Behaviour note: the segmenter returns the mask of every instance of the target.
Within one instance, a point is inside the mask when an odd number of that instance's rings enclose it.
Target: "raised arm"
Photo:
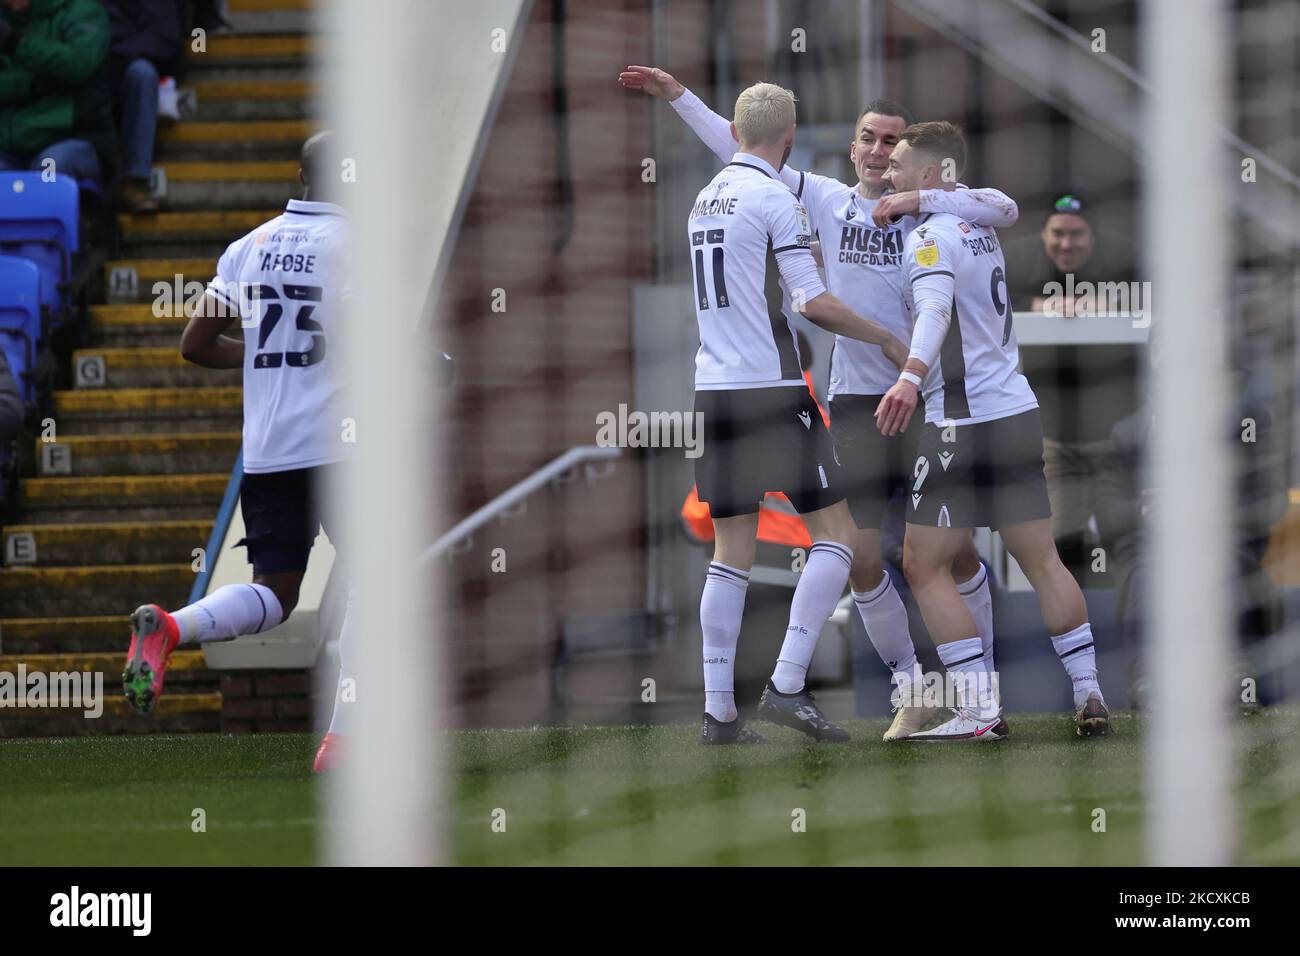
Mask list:
[[[949,191],[937,189],[913,190],[889,194],[881,198],[873,209],[872,218],[877,226],[882,228],[902,215],[918,215],[926,213],[949,213],[969,222],[992,228],[1008,228],[1018,221],[1018,207],[1014,200],[1000,191],[993,188],[969,189],[959,185],[956,189]]]
[[[619,75],[619,82],[624,88],[641,91],[666,101],[708,148],[724,163],[731,161],[739,146],[733,134],[731,121],[713,111],[700,99],[671,75],[658,68],[632,65]],[[800,172],[785,166],[780,170],[781,181],[793,191],[799,191],[802,178]]]
[[[949,213],[977,225],[1001,229],[1013,226],[1018,220],[1018,203],[997,189],[989,188],[972,189],[958,188],[950,191],[936,189],[920,190],[919,211],[923,213]]]

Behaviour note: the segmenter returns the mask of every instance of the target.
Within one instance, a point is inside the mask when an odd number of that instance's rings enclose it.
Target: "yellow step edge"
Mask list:
[[[195,82],[193,87],[201,103],[205,100],[290,99],[308,99],[317,95],[318,85],[310,80],[220,80]]]
[[[90,324],[101,330],[123,328],[132,328],[137,325],[151,325],[163,330],[173,330],[178,333],[184,328],[188,320],[186,316],[172,315],[155,315],[150,303],[132,303],[125,306],[90,306]]]
[[[229,232],[232,240],[281,214],[282,210],[237,210],[166,212],[145,216],[122,214],[118,217],[119,228],[126,239],[154,236],[167,236],[194,233]]]
[[[0,590],[19,587],[48,586],[76,587],[90,581],[105,586],[115,578],[129,582],[167,576],[194,578],[195,574],[190,563],[168,563],[162,564],[38,567],[9,567],[0,569]]]
[[[30,640],[45,636],[51,641],[63,640],[76,635],[70,634],[65,636],[62,632],[75,632],[80,635],[97,630],[120,630],[124,637],[123,646],[124,650],[129,640],[130,624],[128,612],[119,614],[70,617],[66,616],[0,619],[0,641]]]
[[[161,164],[168,181],[173,183],[182,182],[237,181],[241,182],[298,181],[299,163],[295,161],[220,161],[170,162]]]
[[[104,274],[107,280],[115,267],[132,267],[136,269],[138,279],[142,283],[161,281],[173,281],[178,274],[186,280],[196,280],[206,282],[215,274],[217,259],[211,258],[159,259],[144,258],[138,259],[108,260],[104,266]]]
[[[54,392],[54,410],[56,414],[108,411],[133,411],[187,409],[228,411],[242,407],[242,388],[238,386],[208,386],[202,387],[61,390]]]
[[[190,713],[220,713],[222,709],[222,698],[220,692],[193,694],[166,691],[159,700],[150,717],[139,717],[144,721],[154,718],[172,716]],[[139,715],[124,697],[108,695],[106,687],[105,712],[112,716]]]
[[[139,498],[184,494],[221,496],[229,480],[229,474],[209,474],[98,476],[58,478],[27,478],[20,481],[24,498],[30,502],[56,499],[66,501],[106,497]]]
[[[109,368],[138,368],[181,367],[191,365],[181,354],[177,347],[104,347],[74,350],[74,362],[81,358],[99,357],[103,359]]]
[[[83,537],[105,534],[120,534],[132,537],[162,536],[171,531],[179,536],[188,535],[206,536],[214,525],[214,521],[205,519],[129,522],[98,522],[7,525],[3,530],[5,535],[20,533],[31,533],[44,543],[51,544],[74,542]]]
[[[198,52],[191,49],[187,56],[191,63],[198,64],[206,58],[246,58],[253,59],[269,57],[305,57],[313,53],[316,46],[314,38],[298,34],[209,36],[205,52]]]
[[[123,434],[62,436],[56,443],[67,446],[76,454],[145,453],[164,453],[176,451],[217,450],[237,451],[242,439],[241,431],[216,431],[210,432],[176,433],[154,432]],[[40,456],[42,446],[47,443],[36,437],[35,442],[36,457]]]
[[[305,119],[284,120],[206,121],[185,122],[161,129],[157,137],[161,142],[182,144],[224,142],[302,141],[322,126],[319,122]]]
[[[229,0],[229,11],[233,13],[246,13],[288,11],[310,11],[316,9],[316,0]]]
[[[222,699],[219,692],[194,694],[166,691],[158,702],[153,712],[147,717],[138,715],[127,700],[120,694],[120,685],[113,691],[106,681],[102,702],[103,715],[114,717],[131,716],[137,718],[143,727],[149,728],[151,720],[164,717],[207,713],[220,714],[222,710]],[[38,721],[42,715],[81,714],[87,709],[83,706],[71,708],[6,709],[6,713],[16,717],[24,715]]]
[[[120,674],[126,663],[126,649],[121,652],[85,652],[0,655],[0,672],[14,673],[20,663],[25,664],[28,672],[39,671],[47,672],[100,671]],[[203,651],[197,650],[174,650],[168,661],[168,671],[189,671],[206,669]]]

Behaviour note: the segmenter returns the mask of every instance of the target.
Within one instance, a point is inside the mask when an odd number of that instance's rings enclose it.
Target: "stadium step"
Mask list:
[[[205,548],[213,526],[211,518],[173,521],[36,524],[11,525],[4,528],[6,556],[10,553],[9,539],[15,536],[28,536],[35,560],[25,566],[50,567],[74,565],[151,564],[187,560],[193,561],[195,548]]]
[[[16,673],[19,664],[24,665],[29,673],[33,671],[54,672],[98,672],[120,677],[125,665],[129,639],[129,628],[128,639],[118,652],[45,653],[23,654],[9,653],[0,655],[0,672]],[[206,670],[204,656],[201,650],[177,650],[171,654],[167,669],[168,677],[177,672]]]
[[[103,687],[103,714],[95,719],[87,719],[83,709],[69,709],[7,710],[5,720],[0,723],[0,736],[14,737],[140,734],[169,734],[218,732],[221,728],[222,698],[219,691],[189,693],[168,688],[153,713],[147,717],[136,714],[121,694],[120,678],[111,682],[106,676]]]
[[[0,606],[16,617],[54,617],[74,614],[85,615],[128,614],[142,603],[157,603],[168,608],[182,607],[189,595],[196,574],[190,561],[179,563],[137,564],[119,566],[9,567],[0,570]]]
[[[102,375],[97,369],[91,379],[97,384],[78,387],[101,387],[131,389],[159,387],[196,386],[238,386],[242,381],[242,369],[211,369],[199,366],[183,358],[176,344],[169,346],[147,347],[100,347],[75,350],[73,356],[74,368],[84,361],[100,360],[103,364]]]
[[[103,274],[110,301],[119,304],[134,302],[152,302],[162,294],[169,302],[175,299],[175,290],[193,282],[199,283],[198,291],[214,276],[218,255],[204,257],[182,258],[138,258],[105,260]],[[136,276],[135,290],[130,289],[121,281],[114,283],[114,274],[133,269]],[[155,283],[164,283],[169,287],[164,290],[155,291]]]
[[[317,94],[316,84],[306,78],[273,78],[261,80],[242,78],[245,74],[241,71],[239,79],[214,79],[186,84],[194,92],[195,102],[194,121],[223,122],[305,119],[315,115],[314,101]]]
[[[128,646],[130,629],[129,616],[129,611],[103,615],[54,617],[14,618],[0,619],[0,654],[34,654],[58,651],[71,653],[84,652],[122,651]]]
[[[182,122],[159,130],[156,157],[163,164],[180,161],[265,160],[297,159],[303,141],[319,127],[318,123],[304,119],[205,121]]]
[[[308,30],[312,24],[312,14],[315,4],[309,0],[230,0],[228,7],[228,18],[237,33],[243,35],[266,33],[293,33]]]
[[[155,473],[213,473],[228,469],[239,451],[242,436],[239,430],[197,432],[72,435],[61,435],[53,444],[36,439],[34,460],[41,477],[67,475],[79,477]],[[66,446],[66,451],[56,454],[43,451],[50,444]],[[67,461],[65,472],[60,470],[65,456]]]
[[[53,413],[58,430],[53,437],[57,442],[60,434],[128,434],[146,432],[174,432],[182,428],[198,431],[219,431],[242,427],[242,388],[238,386],[188,387],[123,389],[119,388],[66,390],[54,391]]]
[[[155,315],[151,304],[103,304],[90,306],[89,332],[92,342],[101,347],[120,347],[133,346],[150,347],[169,346],[179,349],[179,339],[187,321],[184,315]]]
[[[219,502],[228,480],[228,475],[219,473],[196,473],[198,474],[122,475],[75,477],[25,478],[20,480],[20,492],[30,515],[55,510],[61,515],[73,510],[101,509],[109,512],[130,503],[164,506],[199,504]]]
[[[191,67],[189,74],[238,66],[243,74],[245,67],[266,67],[270,65],[281,65],[305,69],[317,47],[316,39],[304,33],[283,33],[278,34],[228,35],[208,35],[204,52],[189,51],[187,59]]]
[[[216,259],[232,241],[283,212],[278,208],[260,210],[232,210],[169,212],[143,216],[119,215],[118,224],[124,258],[179,257],[194,259]]]
[[[159,164],[166,177],[166,190],[160,201],[164,209],[174,211],[208,209],[241,209],[255,206],[283,207],[288,199],[300,196],[302,187],[298,177],[298,160],[277,160],[170,162]]]

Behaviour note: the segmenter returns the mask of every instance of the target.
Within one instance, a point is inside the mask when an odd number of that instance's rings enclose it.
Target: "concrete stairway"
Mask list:
[[[0,692],[6,673],[92,672],[103,675],[104,716],[90,721],[77,709],[12,709],[0,700],[0,735],[212,731],[222,727],[221,677],[205,669],[202,651],[187,649],[174,654],[163,699],[152,719],[135,716],[121,696],[120,677],[129,636],[128,614],[141,603],[155,602],[171,610],[185,604],[196,575],[196,549],[204,549],[240,444],[242,417],[242,372],[206,370],[184,362],[177,348],[186,317],[153,283],[207,283],[226,244],[278,213],[299,191],[296,156],[304,138],[312,132],[307,5],[301,0],[231,0],[235,34],[208,37],[207,53],[191,55],[182,88],[194,89],[198,107],[193,119],[160,130],[155,162],[165,176],[166,190],[159,215],[120,217],[121,257],[106,264],[106,281],[118,270],[135,270],[135,290],[108,282],[110,300],[91,307],[90,345],[74,354],[79,387],[55,393],[53,441],[36,438],[36,474],[22,480],[19,520],[4,529],[6,564],[0,571]]]

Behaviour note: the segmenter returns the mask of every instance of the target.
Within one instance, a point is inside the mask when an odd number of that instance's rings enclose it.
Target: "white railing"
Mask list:
[[[467,538],[494,518],[507,512],[547,484],[579,465],[588,462],[613,460],[619,456],[620,450],[616,447],[593,446],[573,447],[475,511],[437,539],[421,557],[421,563],[426,563],[445,553],[454,545]]]

